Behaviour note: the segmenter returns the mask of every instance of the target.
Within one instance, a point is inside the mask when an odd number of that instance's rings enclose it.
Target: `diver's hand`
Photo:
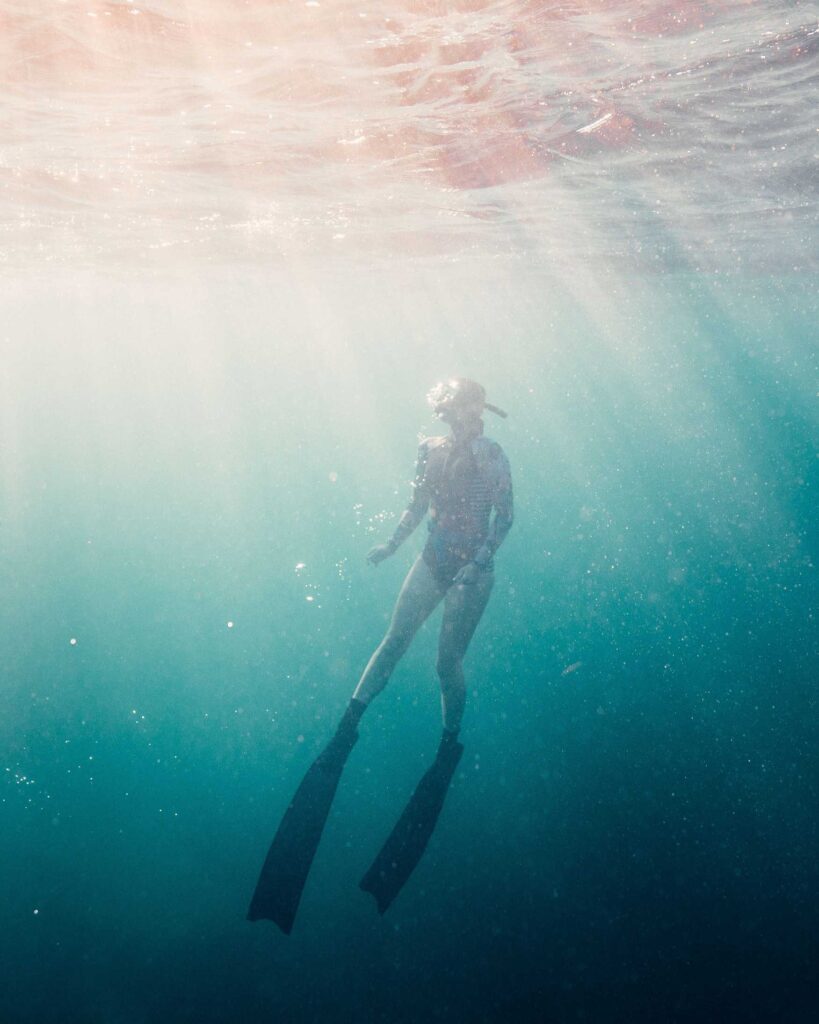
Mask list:
[[[367,562],[375,566],[393,554],[395,549],[390,543],[377,545],[370,550],[366,557]]]
[[[479,567],[474,562],[470,562],[459,569],[453,579],[453,584],[461,586],[474,584],[478,579],[480,571]]]

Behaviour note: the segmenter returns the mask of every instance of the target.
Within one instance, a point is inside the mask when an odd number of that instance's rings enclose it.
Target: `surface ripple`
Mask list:
[[[279,262],[316,255],[349,261],[480,256],[546,260],[616,260],[642,268],[805,270],[816,265],[816,89],[819,78],[817,4],[797,1],[593,0],[570,2],[392,0],[364,5],[346,0],[283,2],[208,0],[190,6],[174,0],[37,3],[0,0],[0,62],[4,99],[0,113],[0,259],[7,267],[218,262]]]

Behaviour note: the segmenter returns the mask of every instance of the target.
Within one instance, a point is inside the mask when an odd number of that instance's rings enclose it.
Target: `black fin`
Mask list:
[[[358,737],[355,731],[339,730],[327,747],[310,766],[285,813],[265,859],[247,915],[248,920],[268,919],[274,921],[285,934],[290,934],[307,877],[314,858],[346,760]]]
[[[385,912],[401,890],[420,860],[437,823],[449,786],[464,749],[456,740],[441,746],[433,764],[423,776],[393,830],[360,883],[360,888],[374,896],[380,915]]]

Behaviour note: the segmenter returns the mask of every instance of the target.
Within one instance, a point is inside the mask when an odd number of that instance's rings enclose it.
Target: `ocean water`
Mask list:
[[[5,881],[0,934],[1,1024],[125,1024],[243,1022],[807,1022],[817,1015],[817,502],[817,4],[802,1],[348,2],[0,2],[0,425],[0,653],[0,863]],[[377,570],[364,564],[368,547],[389,535],[407,499],[418,437],[439,431],[423,399],[432,382],[457,374],[477,378],[510,418],[485,422],[512,461],[517,521],[497,557],[496,588],[468,655],[464,755],[425,858],[383,919],[357,884],[435,752],[440,726],[433,618],[363,720],[290,937],[244,916],[267,845],[298,781],[332,731],[385,624],[424,529]]]

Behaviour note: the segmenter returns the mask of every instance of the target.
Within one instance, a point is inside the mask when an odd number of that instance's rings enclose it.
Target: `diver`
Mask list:
[[[458,741],[466,694],[462,660],[490,597],[494,581],[494,556],[513,523],[513,495],[509,463],[501,447],[482,433],[484,409],[506,418],[504,411],[487,402],[484,388],[474,381],[460,378],[436,385],[427,396],[435,415],[450,426],[449,435],[426,439],[420,445],[410,501],[389,541],[371,548],[366,559],[374,566],[391,556],[429,513],[427,542],[403,582],[387,633],[368,662],[334,736],[310,768],[286,811],[264,864],[248,915],[248,919],[271,918],[288,934],[291,930],[301,895],[345,762],[358,737],[358,723],[372,700],[384,689],[393,671],[422,624],[442,601],[444,606],[438,646],[437,671],[440,682],[443,732],[435,761],[422,778],[401,817],[359,886],[374,896],[381,914],[387,909],[417,864],[434,828],[464,746]]]

